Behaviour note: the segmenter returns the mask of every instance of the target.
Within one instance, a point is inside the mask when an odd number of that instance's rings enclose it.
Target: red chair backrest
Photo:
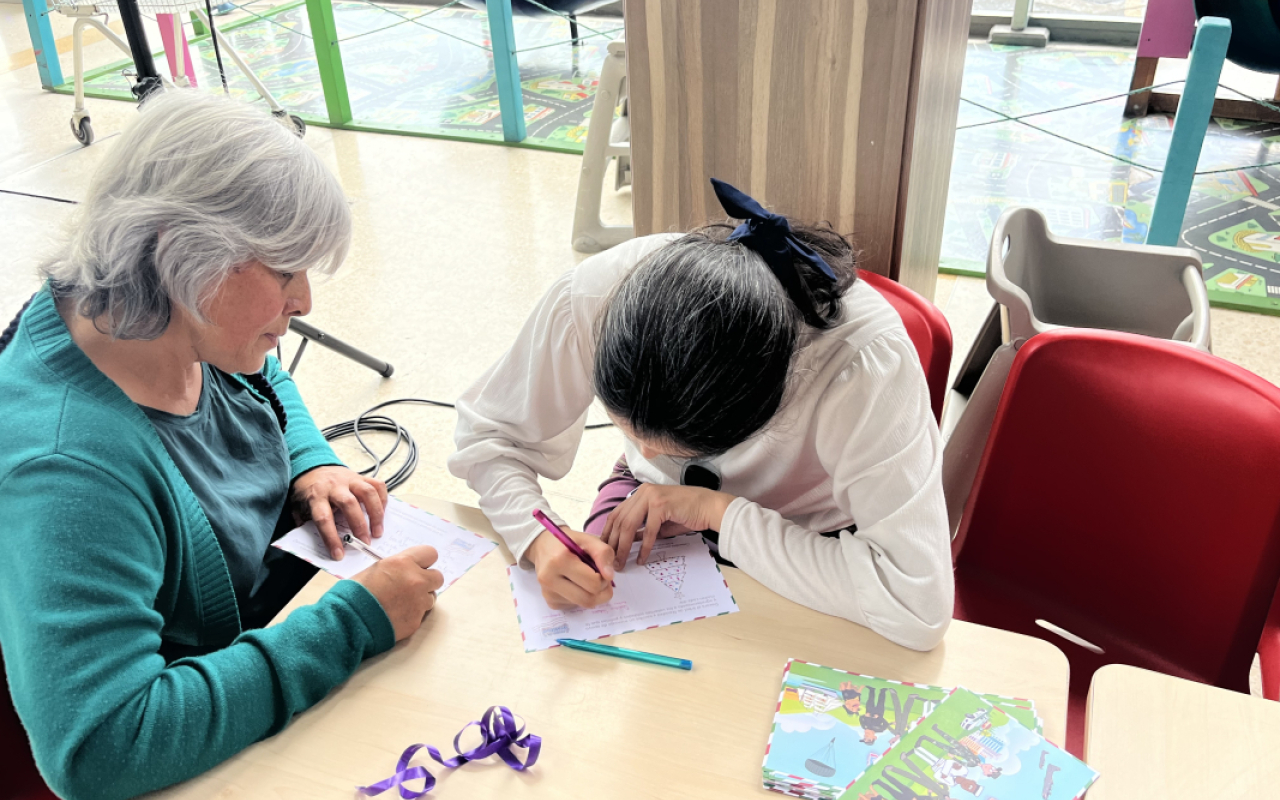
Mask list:
[[[1021,348],[1012,367],[955,544],[957,575],[976,575],[1031,612],[1112,652],[1127,652],[1151,668],[1229,688],[1243,688],[1280,576],[1280,389],[1241,368],[1192,348],[1153,338],[1098,330],[1066,330],[1035,335]]]
[[[22,725],[13,706],[7,683],[3,681],[5,675],[3,657],[0,655],[0,753],[4,754],[0,761],[4,766],[0,779],[0,798],[7,800],[57,800],[57,796],[48,788],[35,765],[26,731]]]
[[[859,270],[858,277],[880,292],[898,313],[916,349],[925,374],[930,394],[931,406],[936,420],[940,420],[947,389],[947,381],[952,353],[952,339],[949,324],[941,311],[926,299],[893,280],[871,272]]]

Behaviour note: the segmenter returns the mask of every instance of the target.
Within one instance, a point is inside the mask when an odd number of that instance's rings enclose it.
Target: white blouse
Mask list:
[[[954,594],[947,519],[941,483],[942,445],[918,357],[897,313],[877,291],[859,280],[845,296],[843,322],[827,331],[812,331],[796,356],[791,387],[780,411],[762,432],[713,460],[725,492],[736,496],[724,517],[719,538],[720,553],[770,589],[805,606],[861,624],[904,646],[924,651],[940,643],[951,617]],[[612,288],[645,256],[677,236],[666,234],[638,238],[586,260],[556,280],[531,314],[514,344],[458,401],[457,452],[448,460],[449,470],[479,494],[481,508],[518,560],[542,529],[530,514],[537,507],[562,524],[539,489],[538,476],[560,480],[571,468],[593,399],[592,375],[597,317]],[[678,485],[685,460],[664,456],[648,461],[629,440],[624,448],[628,464],[639,481]],[[858,531],[833,538],[818,535],[855,525]]]

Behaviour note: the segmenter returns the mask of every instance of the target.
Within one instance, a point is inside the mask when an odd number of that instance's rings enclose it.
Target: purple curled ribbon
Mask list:
[[[358,791],[367,796],[375,796],[397,786],[401,797],[408,800],[422,797],[434,788],[437,779],[423,766],[409,766],[409,762],[419,750],[425,747],[431,758],[448,768],[457,768],[470,761],[482,760],[496,753],[507,765],[517,771],[522,771],[536,764],[541,748],[541,737],[530,733],[526,735],[523,723],[517,727],[515,715],[505,706],[492,706],[484,714],[481,720],[469,722],[454,738],[453,743],[457,756],[445,759],[434,746],[422,744],[411,745],[402,754],[397,764],[396,773],[384,780],[368,786],[357,787]],[[459,745],[462,736],[472,726],[479,726],[483,742],[474,749],[463,752]],[[512,745],[527,749],[526,759],[523,763],[511,750]],[[408,781],[423,779],[422,789],[415,791],[407,786]]]

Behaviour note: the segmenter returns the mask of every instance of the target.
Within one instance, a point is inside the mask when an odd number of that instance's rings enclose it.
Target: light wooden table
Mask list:
[[[1129,666],[1111,665],[1100,668],[1092,680],[1088,702],[1085,759],[1101,776],[1088,793],[1088,800],[1205,800],[1209,798],[1275,798],[1280,794],[1280,703]]]
[[[1051,740],[1064,740],[1069,665],[1060,650],[1041,640],[955,621],[941,646],[926,654],[901,648],[863,627],[809,610],[777,596],[738,570],[725,570],[740,611],[736,614],[615,637],[617,645],[693,659],[694,670],[686,672],[563,649],[524,653],[506,575],[507,552],[499,548],[442,595],[418,634],[363,666],[351,679],[273,738],[253,746],[207,774],[168,791],[166,798],[352,798],[354,788],[389,776],[402,750],[411,743],[430,742],[450,754],[453,735],[492,704],[506,705],[526,718],[530,730],[545,739],[541,758],[532,770],[518,774],[496,759],[450,771],[429,760],[421,760],[441,782],[431,796],[481,798],[739,797],[762,793],[761,765],[787,657],[877,676],[943,685],[963,684],[977,690],[1035,699]],[[407,501],[476,532],[498,539],[479,510],[415,496]],[[334,580],[321,572],[294,603],[313,602]]]

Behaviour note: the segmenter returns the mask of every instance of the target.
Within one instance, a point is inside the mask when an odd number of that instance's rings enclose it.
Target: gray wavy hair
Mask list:
[[[119,339],[155,339],[166,330],[175,301],[204,322],[203,307],[234,267],[256,261],[282,273],[313,269],[327,274],[337,269],[347,255],[352,227],[350,209],[336,178],[287,126],[257,108],[193,90],[172,90],[149,100],[94,174],[87,196],[71,223],[67,245],[41,267],[57,298],[70,300],[76,313],[94,320],[99,329]]]

